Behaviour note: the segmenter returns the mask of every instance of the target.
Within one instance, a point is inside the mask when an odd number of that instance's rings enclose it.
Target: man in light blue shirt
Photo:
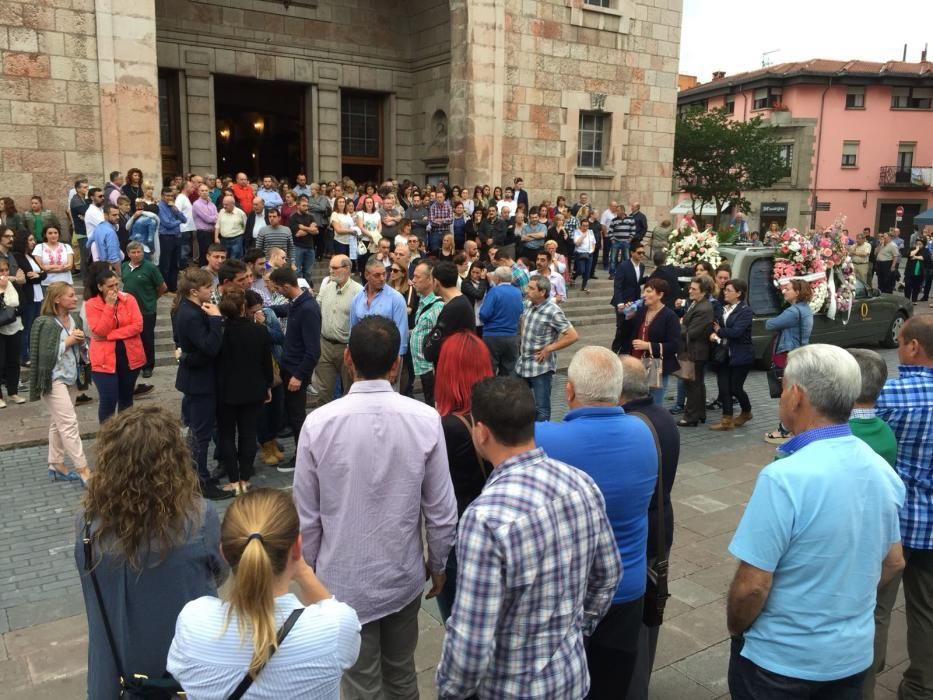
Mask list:
[[[116,271],[119,271],[119,266],[122,260],[122,254],[117,233],[116,226],[119,219],[119,210],[117,206],[108,203],[103,206],[104,220],[94,230],[91,237],[92,243],[92,253],[94,260],[107,262],[114,266]]]
[[[350,326],[351,330],[361,319],[371,315],[380,315],[393,321],[398,328],[401,338],[399,355],[404,356],[408,350],[408,325],[406,299],[394,289],[386,285],[386,269],[382,261],[372,255],[367,262],[364,274],[366,283],[363,289],[353,300],[350,310]]]
[[[562,422],[536,422],[535,443],[549,457],[569,464],[589,475],[600,489],[623,567],[623,576],[613,596],[612,605],[591,636],[586,651],[591,682],[590,698],[612,697],[625,698],[634,672],[642,623],[647,570],[648,507],[658,478],[658,453],[651,430],[643,419],[627,415],[619,405],[623,384],[623,367],[617,355],[607,348],[589,346],[580,349],[569,364],[565,391],[569,410]]]
[[[257,190],[256,195],[262,199],[266,210],[282,207],[284,202],[279,192],[274,188],[273,179],[268,175],[263,178],[262,184]]]
[[[862,387],[858,364],[849,353],[835,346],[815,344],[792,350],[785,372],[778,413],[795,437],[778,448],[778,459],[763,469],[728,550],[741,561],[730,589],[727,610],[729,632],[733,638],[728,682],[733,700],[769,700],[773,698],[824,697],[859,700],[866,670],[872,665],[876,590],[904,567],[898,513],[905,499],[905,486],[886,462],[862,441],[852,435],[847,420]]]

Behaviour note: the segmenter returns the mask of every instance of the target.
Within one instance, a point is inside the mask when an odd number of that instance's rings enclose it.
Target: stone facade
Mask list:
[[[2,92],[0,96],[0,194],[13,197],[21,210],[27,207],[31,194],[39,194],[52,209],[64,211],[66,193],[78,176],[86,176],[96,183],[105,184],[108,171],[136,166],[156,175],[159,170],[159,140],[157,108],[154,7],[152,2],[115,3],[111,0],[42,0],[34,2],[13,2],[6,0],[0,3],[0,54],[2,58]]]
[[[422,180],[433,175],[471,187],[474,183],[509,184],[514,176],[523,175],[533,200],[587,191],[601,207],[609,198],[640,202],[652,221],[669,207],[682,0],[611,0],[608,9],[573,0],[324,0],[286,3],[263,0],[144,0],[119,4],[109,0],[0,0],[0,46],[6,91],[0,107],[3,122],[0,191],[23,199],[35,191],[59,202],[69,181],[82,174],[103,183],[106,171],[140,166],[148,179],[158,180],[161,170],[158,111],[158,75],[171,72],[176,89],[180,171],[218,172],[215,78],[222,76],[286,82],[302,89],[305,168],[314,180],[341,176],[341,90],[359,90],[382,94],[383,174]],[[607,116],[603,158],[599,168],[577,168],[578,125],[581,111],[598,110]]]

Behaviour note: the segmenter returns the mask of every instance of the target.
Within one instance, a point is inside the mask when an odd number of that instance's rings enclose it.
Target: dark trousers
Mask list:
[[[24,332],[19,331],[10,335],[0,334],[0,374],[0,379],[6,387],[7,395],[18,395],[18,388],[20,376],[20,346]]]
[[[288,390],[288,384],[292,376],[282,367],[281,372],[284,390],[285,419],[292,432],[296,448],[298,443],[300,432],[307,414],[306,409],[306,395],[308,382],[303,380],[298,391],[292,391]]]
[[[830,681],[812,681],[793,678],[768,671],[740,655],[744,640],[733,639],[731,643],[731,653],[728,674],[728,681],[730,693],[733,700],[861,700],[864,671],[842,679]]]
[[[271,389],[272,398],[270,402],[263,405],[260,412],[259,421],[259,425],[257,429],[257,435],[259,443],[264,443],[274,439],[282,428],[284,421],[284,396],[285,390],[284,385],[280,385]]]
[[[590,690],[587,696],[588,700],[615,700],[626,696],[633,674],[638,653],[638,645],[642,622],[643,598],[634,601],[612,605],[606,615],[598,625],[587,645],[587,663],[591,680]]]
[[[435,404],[434,398],[435,374],[432,370],[419,376],[424,397],[424,402],[433,408]]]
[[[186,395],[182,398],[182,413],[189,429],[188,440],[191,449],[195,467],[202,486],[211,481],[208,465],[208,453],[216,421],[217,402],[215,394]]]
[[[722,416],[732,416],[734,404],[733,397],[737,398],[742,412],[751,413],[750,399],[744,389],[744,383],[750,370],[750,365],[737,366],[721,365],[717,370],[717,379],[719,398],[722,404]]]
[[[886,261],[882,262],[880,261],[876,263],[876,271],[878,278],[878,287],[881,292],[890,293],[894,291],[895,276],[894,271],[891,269],[892,261]]]
[[[202,267],[207,264],[207,252],[208,248],[213,242],[214,238],[214,234],[213,230],[198,230],[195,237],[195,241],[197,245],[197,257],[198,265]]]
[[[631,321],[625,317],[624,313],[616,311],[616,332],[613,340],[611,346],[612,351],[617,354],[624,352],[627,354],[631,352],[632,348],[630,347],[623,348],[624,339],[629,335],[629,330],[627,326]]]
[[[492,366],[493,374],[499,376],[511,376],[514,372],[515,365],[518,358],[518,336],[487,336],[483,336],[483,341],[489,350],[492,357]]]
[[[591,254],[585,253],[579,253],[575,256],[574,263],[574,280],[577,276],[582,277],[581,289],[586,290],[590,275],[594,266]]]
[[[924,274],[922,268],[919,275],[909,274],[905,276],[905,287],[904,294],[906,298],[913,302],[917,302],[924,285]]]
[[[599,259],[600,252],[603,248],[603,244],[604,242],[601,235],[597,234],[595,237],[595,246],[590,267],[589,278],[594,278]],[[604,261],[605,259],[605,251],[604,253]]]
[[[221,461],[230,482],[247,481],[255,474],[253,465],[257,450],[257,426],[259,415],[264,403],[261,401],[252,403],[235,405],[218,404],[217,417]]]
[[[413,365],[413,361],[411,351],[402,356],[403,366],[401,389],[400,393],[405,396],[412,397],[415,377]],[[344,388],[345,393],[348,388]]]
[[[159,235],[160,250],[159,269],[165,281],[169,291],[174,293],[177,289],[177,283],[179,271],[179,237],[174,235]]]
[[[446,577],[444,587],[437,597],[438,608],[442,616],[442,621],[445,623],[451,614],[456,595],[458,570],[458,566],[456,556],[456,549],[455,547],[450,550],[445,569]]]
[[[154,313],[150,314],[142,314],[143,322],[143,329],[141,334],[141,338],[145,353],[146,358],[146,362],[143,368],[149,370],[153,370],[155,363],[155,357],[154,338],[157,315]]]
[[[30,336],[31,328],[34,321],[38,316],[40,312],[42,302],[30,301],[24,302],[21,297],[20,304],[20,312],[23,325],[22,338],[20,345],[20,359],[24,362],[29,361]]]
[[[98,419],[101,424],[118,410],[122,411],[133,406],[133,394],[139,370],[130,370],[128,363],[125,347],[123,341],[116,341],[116,365],[115,372],[111,373],[92,371],[92,379],[99,393]]]
[[[705,372],[706,361],[695,361],[695,378],[692,380],[684,380],[685,392],[684,420],[689,422],[703,420],[706,418],[706,401]]]

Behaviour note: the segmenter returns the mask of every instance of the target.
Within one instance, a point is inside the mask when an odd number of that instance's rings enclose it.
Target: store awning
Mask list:
[[[693,213],[693,202],[690,198],[679,201],[670,211],[671,215],[684,215],[689,213]],[[702,209],[700,209],[696,215],[701,216],[716,216],[716,204],[712,202],[703,203]],[[728,205],[724,204],[723,209]]]
[[[928,226],[933,226],[933,208],[931,208],[921,212],[914,217],[913,222],[915,225]]]

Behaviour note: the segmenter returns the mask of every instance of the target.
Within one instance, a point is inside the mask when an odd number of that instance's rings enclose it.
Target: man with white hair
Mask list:
[[[658,472],[658,454],[651,431],[644,419],[626,415],[619,403],[623,388],[623,367],[617,355],[607,348],[586,345],[571,359],[565,390],[569,411],[561,423],[537,422],[535,429],[535,442],[549,457],[572,465],[590,476],[602,493],[625,573],[614,593],[611,607],[590,638],[587,648],[587,662],[591,679],[590,698],[625,697],[636,664],[647,572],[648,505],[655,488]],[[624,468],[620,468],[620,446],[625,446]]]
[[[814,343],[790,352],[779,404],[780,418],[795,436],[778,448],[778,458],[763,469],[728,550],[740,561],[728,595],[727,620],[732,646],[728,679],[732,700],[809,697],[860,698],[863,681],[873,659],[874,612],[877,588],[885,586],[904,566],[898,512],[905,499],[905,486],[887,463],[866,444],[852,434],[847,421],[862,388],[858,363],[849,353],[835,346]]]
[[[480,310],[480,320],[483,325],[483,340],[489,350],[493,360],[493,373],[501,376],[508,376],[513,373],[518,356],[518,327],[523,311],[522,292],[512,284],[512,272],[508,267],[502,266],[495,269],[489,276],[492,285],[487,292]]]

